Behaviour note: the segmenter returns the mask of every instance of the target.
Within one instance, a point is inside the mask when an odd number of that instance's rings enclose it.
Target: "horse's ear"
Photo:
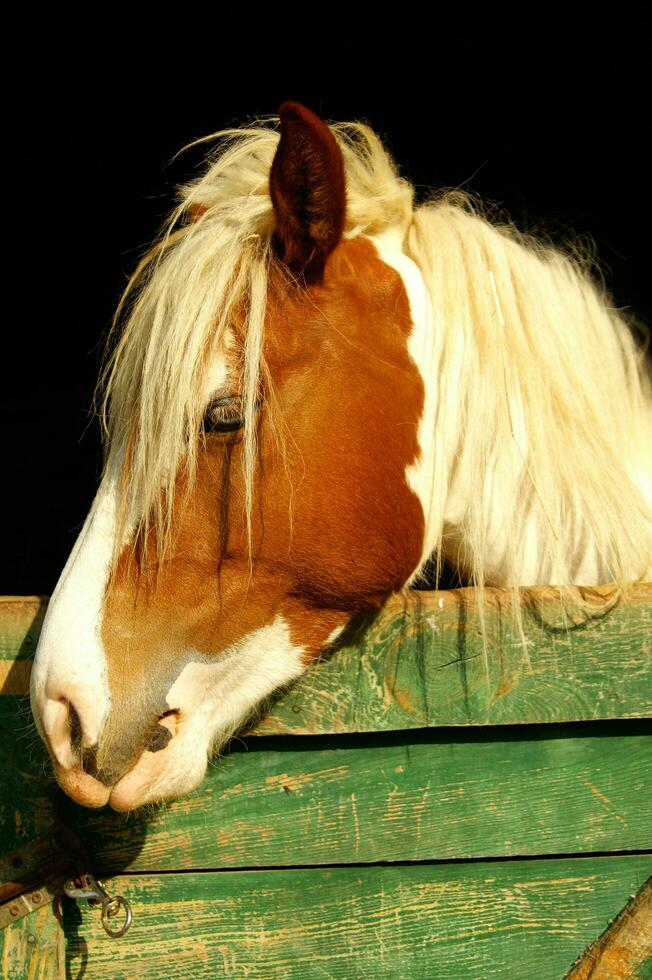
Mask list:
[[[321,279],[326,260],[341,239],[345,218],[345,187],[343,158],[336,141],[328,126],[311,111],[296,102],[286,102],[280,107],[281,137],[270,172],[270,190],[277,221],[276,241],[280,257],[294,271],[312,281]]]

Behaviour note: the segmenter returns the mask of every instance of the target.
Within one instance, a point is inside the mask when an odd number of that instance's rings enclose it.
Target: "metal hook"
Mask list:
[[[124,936],[130,927],[133,916],[129,902],[122,896],[111,897],[106,891],[101,883],[90,873],[84,873],[66,881],[64,885],[64,893],[69,897],[77,901],[87,900],[90,906],[101,905],[101,919],[104,930],[111,938],[118,938]],[[124,921],[121,926],[113,928],[110,920],[119,914],[122,908],[124,913]]]

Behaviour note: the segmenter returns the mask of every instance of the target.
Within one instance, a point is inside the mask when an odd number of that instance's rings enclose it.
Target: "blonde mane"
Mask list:
[[[416,208],[411,185],[403,179],[375,133],[363,124],[345,122],[331,127],[344,156],[347,200],[346,237],[379,234],[392,227],[402,228],[404,249],[423,273],[441,346],[432,356],[439,386],[437,410],[431,424],[435,449],[430,513],[427,517],[428,546],[437,557],[449,545],[445,502],[452,488],[475,487],[461,516],[462,539],[457,555],[478,587],[485,583],[493,543],[486,534],[493,506],[491,485],[503,487],[505,512],[514,524],[534,512],[539,532],[542,566],[560,586],[575,579],[570,550],[579,525],[586,530],[612,581],[622,584],[641,575],[652,560],[652,478],[649,448],[652,429],[652,397],[639,350],[623,317],[612,307],[603,286],[591,278],[584,250],[565,252],[518,233],[511,224],[493,224],[469,195],[447,192]],[[249,127],[218,132],[193,143],[214,142],[203,174],[180,188],[180,200],[155,243],[131,277],[114,317],[114,333],[123,328],[101,378],[107,468],[123,460],[123,521],[144,531],[155,530],[160,560],[169,540],[176,474],[181,466],[191,487],[199,448],[206,368],[237,308],[245,315],[244,390],[245,415],[244,458],[247,515],[251,513],[256,448],[254,415],[261,375],[265,301],[275,219],[269,191],[269,173],[279,138],[278,119],[272,116]],[[518,587],[522,542],[511,539],[508,528],[498,573],[503,583]],[[198,204],[203,209],[197,221],[186,221]]]
[[[495,225],[484,218],[472,198],[454,192],[416,209],[408,232],[406,250],[422,270],[431,299],[436,333],[441,345],[437,351],[438,403],[431,436],[438,441],[430,516],[430,542],[435,553],[446,549],[445,512],[452,496],[464,499],[464,512],[458,516],[452,542],[457,558],[478,586],[486,579],[509,587],[523,584],[526,542],[515,534],[530,518],[536,531],[538,581],[564,585],[579,581],[583,552],[591,548],[604,580],[624,584],[643,576],[652,566],[652,395],[643,346],[637,347],[630,326],[612,305],[603,284],[590,278],[591,254],[577,245],[567,254],[540,239],[520,234],[511,224]],[[487,541],[488,528],[502,531],[501,541]],[[576,546],[581,530],[583,549]]]

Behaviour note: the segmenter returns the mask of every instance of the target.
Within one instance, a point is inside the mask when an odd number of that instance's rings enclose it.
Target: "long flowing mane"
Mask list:
[[[649,450],[652,427],[652,400],[643,347],[636,346],[631,328],[611,302],[602,283],[591,278],[591,253],[576,247],[565,254],[545,241],[522,235],[510,224],[492,225],[468,196],[452,193],[416,209],[407,234],[407,250],[423,271],[442,348],[433,353],[433,369],[438,371],[439,397],[432,438],[438,442],[430,519],[433,549],[442,546],[445,495],[473,486],[461,523],[463,543],[457,557],[478,585],[485,579],[490,549],[495,576],[501,584],[518,585],[527,544],[513,533],[532,514],[537,530],[537,565],[543,581],[563,585],[577,580],[583,547],[577,548],[578,528],[584,528],[584,549],[591,544],[608,579],[621,584],[644,573],[652,555],[652,460]],[[503,547],[487,539],[487,528],[499,524]],[[639,487],[649,490],[647,501]]]
[[[602,283],[592,275],[589,251],[573,246],[564,251],[540,239],[522,236],[509,222],[497,223],[481,204],[459,191],[441,193],[415,207],[413,187],[402,177],[374,131],[360,123],[344,123],[331,126],[344,156],[347,200],[346,238],[399,228],[404,250],[423,272],[438,341],[428,355],[440,389],[430,420],[434,450],[430,514],[426,515],[429,553],[452,550],[478,586],[498,575],[502,583],[517,586],[524,542],[510,536],[510,526],[533,514],[540,544],[540,563],[549,581],[563,585],[574,580],[578,558],[570,544],[584,527],[612,581],[621,584],[642,574],[652,552],[652,466],[648,449],[652,425],[652,396],[640,349],[624,316],[613,306]],[[190,487],[195,470],[207,363],[238,309],[245,314],[244,391],[245,417],[252,422],[264,365],[262,355],[265,300],[275,222],[268,177],[280,135],[275,116],[247,128],[218,132],[196,142],[214,143],[201,176],[180,188],[180,202],[129,281],[113,321],[116,342],[102,378],[107,468],[123,468],[123,520],[146,531],[154,527],[161,555],[169,536],[176,474],[182,464]],[[464,532],[457,545],[446,522],[447,498],[473,486],[459,523]],[[256,456],[255,425],[247,424],[244,439],[246,505],[250,514]],[[488,571],[497,544],[486,534],[498,505],[505,511],[505,539],[498,566]]]

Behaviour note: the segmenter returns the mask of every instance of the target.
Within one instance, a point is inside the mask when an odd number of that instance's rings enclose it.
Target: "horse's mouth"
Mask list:
[[[202,759],[194,761],[184,768],[173,755],[179,756],[183,753],[172,752],[178,727],[178,716],[176,712],[171,712],[160,720],[145,748],[132,767],[114,783],[107,783],[91,771],[87,771],[78,765],[65,768],[55,763],[55,774],[60,787],[76,802],[85,807],[100,808],[108,804],[115,810],[122,812],[132,811],[148,803],[159,802],[185,794],[201,780],[205,766]]]

